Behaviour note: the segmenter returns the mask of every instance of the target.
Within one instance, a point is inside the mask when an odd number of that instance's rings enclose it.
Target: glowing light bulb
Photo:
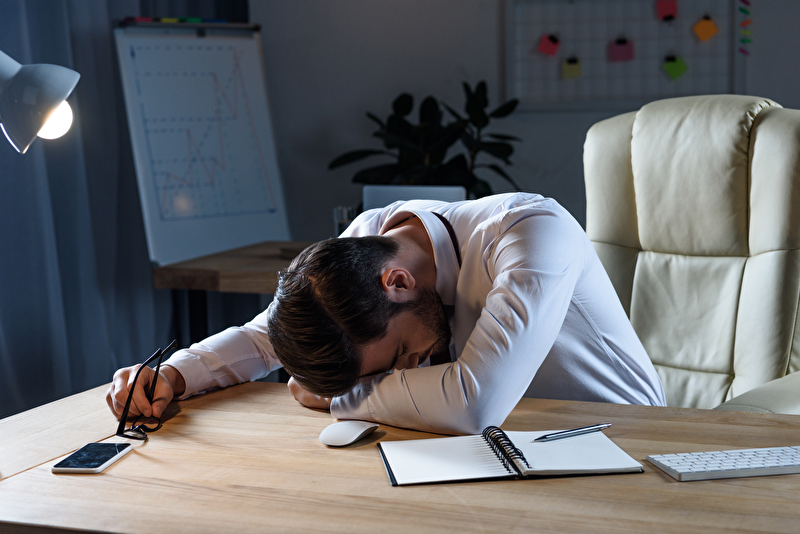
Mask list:
[[[51,113],[47,121],[38,133],[38,136],[44,139],[55,139],[64,135],[71,127],[73,120],[73,113],[71,108],[67,102],[63,101],[55,111]]]

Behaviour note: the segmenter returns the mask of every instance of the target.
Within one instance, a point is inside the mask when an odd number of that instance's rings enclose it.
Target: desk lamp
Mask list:
[[[0,127],[8,140],[17,151],[24,154],[37,136],[47,139],[58,138],[68,131],[72,123],[73,115],[70,107],[66,100],[81,76],[69,68],[47,64],[22,65],[0,50]]]

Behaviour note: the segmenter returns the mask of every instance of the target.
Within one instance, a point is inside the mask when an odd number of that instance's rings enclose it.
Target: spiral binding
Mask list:
[[[521,461],[530,469],[530,465],[521,450],[515,447],[513,443],[503,430],[495,426],[489,426],[483,430],[482,435],[500,461],[509,473],[516,473],[521,476],[523,476],[516,464],[515,461]]]

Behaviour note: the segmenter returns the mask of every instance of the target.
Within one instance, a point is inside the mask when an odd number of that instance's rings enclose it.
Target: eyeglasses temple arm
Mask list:
[[[147,397],[148,401],[152,404],[155,392],[155,390],[163,357],[166,353],[172,350],[177,344],[177,340],[173,340],[162,352],[161,350],[161,355],[159,356],[157,365],[155,369],[155,375],[151,384],[149,392],[147,392]]]
[[[126,403],[121,414],[116,435],[122,434],[125,430],[125,426],[136,383],[140,374],[144,367],[155,359],[160,357],[163,353],[163,352],[160,348],[140,366],[135,375],[131,387]]]

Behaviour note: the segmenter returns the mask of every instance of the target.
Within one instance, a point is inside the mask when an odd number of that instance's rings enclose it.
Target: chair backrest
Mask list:
[[[716,95],[662,100],[594,125],[587,134],[584,152],[588,234],[612,280],[635,329],[663,380],[669,406],[713,407],[727,399],[800,368],[800,111],[784,109],[768,99],[734,95]]]

